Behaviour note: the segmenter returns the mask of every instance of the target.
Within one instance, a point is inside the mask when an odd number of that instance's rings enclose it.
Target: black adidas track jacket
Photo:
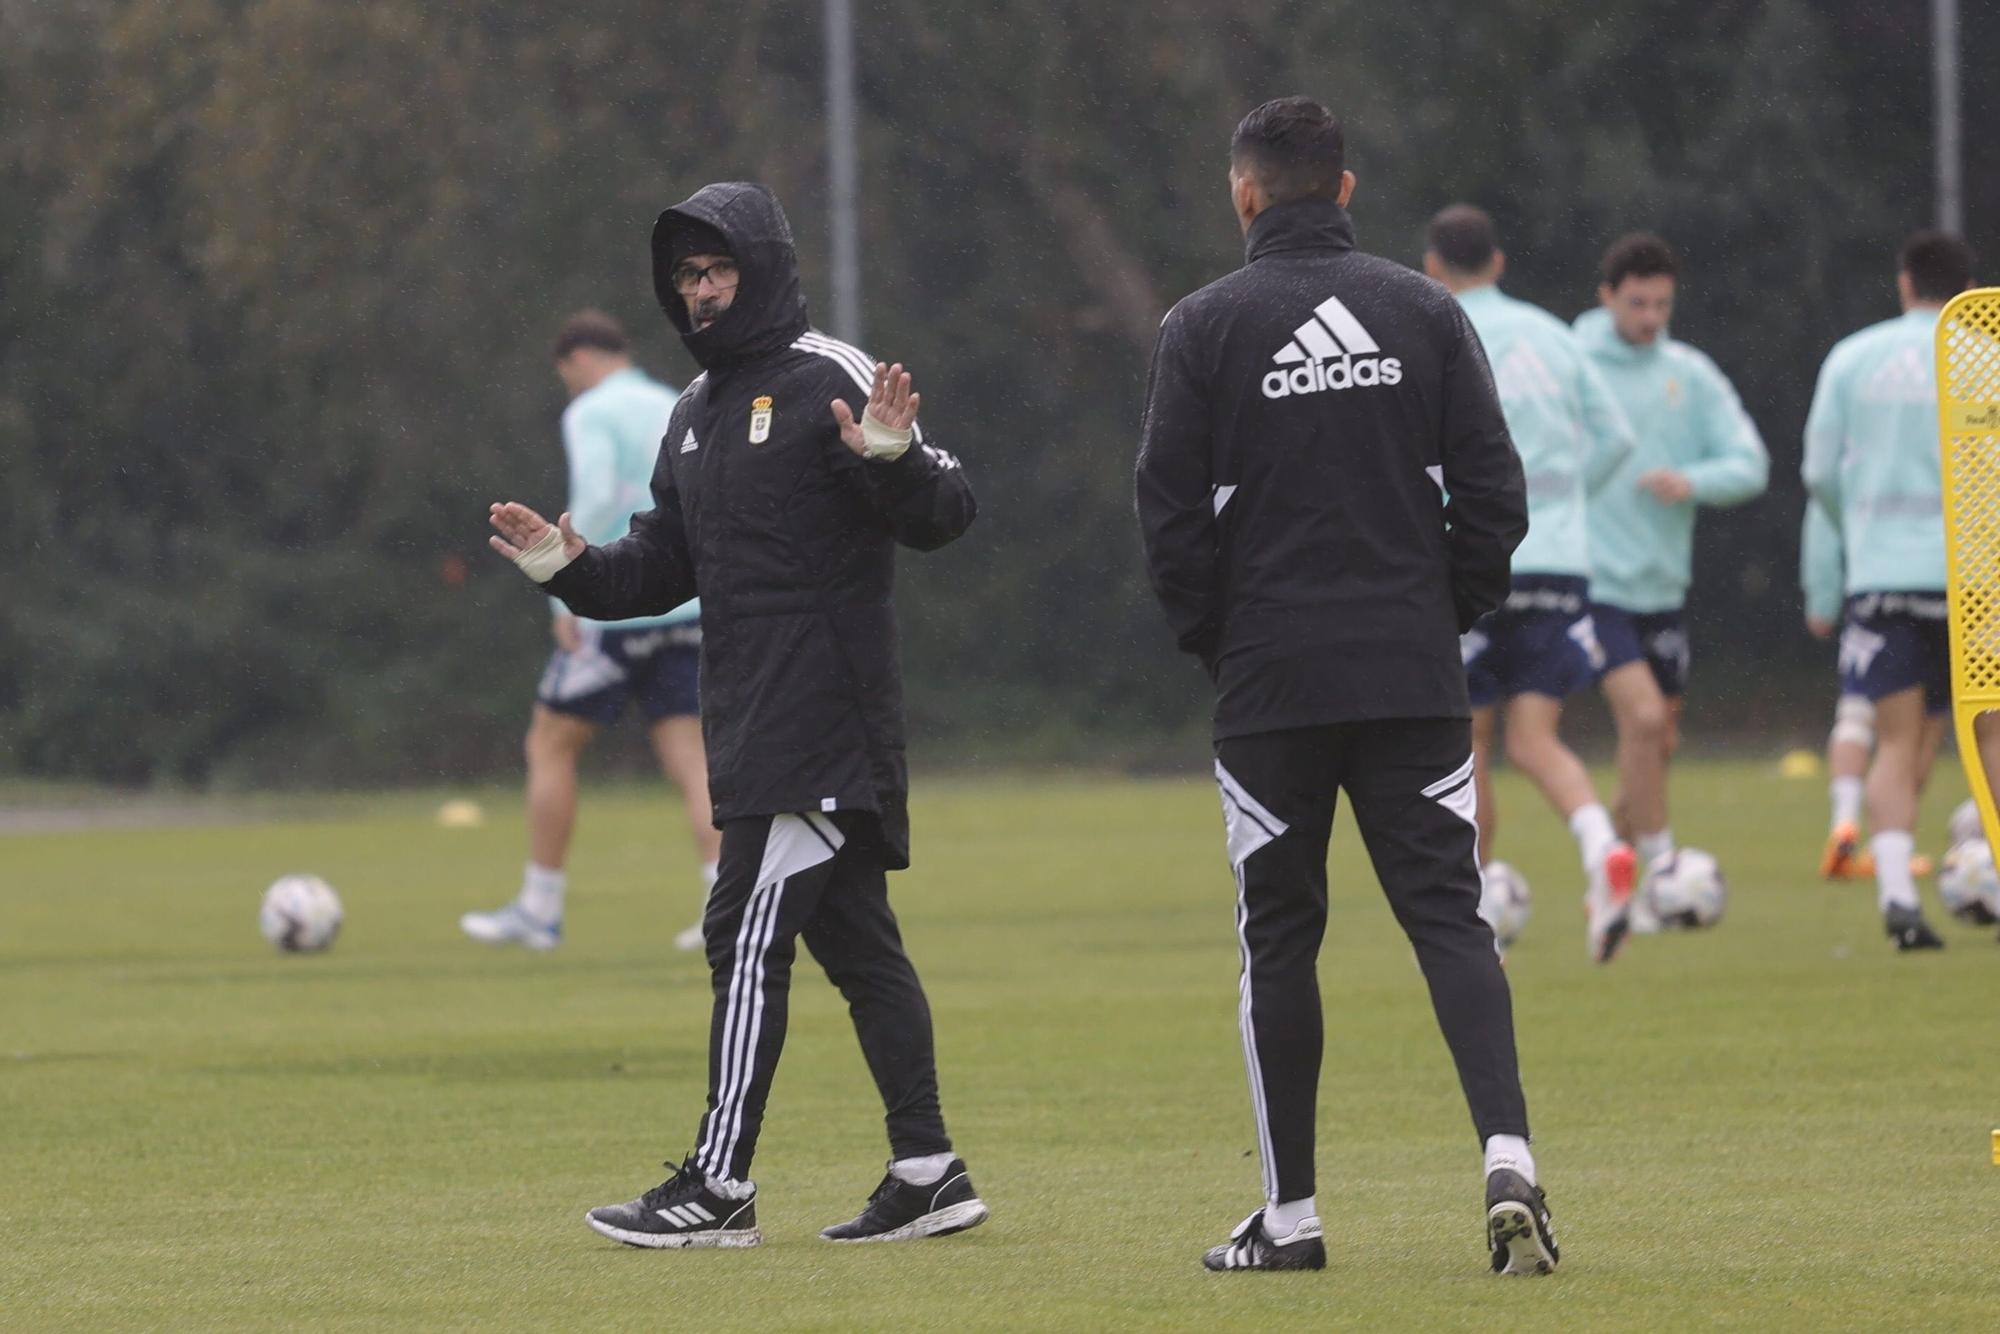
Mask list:
[[[1524,481],[1479,339],[1446,288],[1402,266],[1355,250],[1350,217],[1330,200],[1309,199],[1273,206],[1250,227],[1245,266],[1184,299],[1165,317],[1154,354],[1136,473],[1137,504],[1150,579],[1182,648],[1199,656],[1217,684],[1216,738],[1347,721],[1469,714],[1457,636],[1507,596],[1510,555],[1528,531]]]

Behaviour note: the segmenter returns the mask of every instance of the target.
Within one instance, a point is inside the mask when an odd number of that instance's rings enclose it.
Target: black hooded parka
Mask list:
[[[897,625],[892,603],[895,543],[929,551],[952,541],[970,525],[977,509],[962,466],[917,428],[914,444],[896,461],[862,460],[844,445],[829,406],[838,397],[860,418],[875,363],[862,352],[810,329],[790,227],[774,195],[760,184],[711,184],[659,216],[652,239],[655,294],[703,371],[683,392],[671,416],[652,481],[655,509],[635,515],[627,537],[589,549],[546,585],[579,616],[605,621],[663,612],[697,595],[702,601],[701,713],[716,821],[799,812],[867,812],[877,817],[883,861],[893,870],[908,866],[907,769]],[[724,237],[741,275],[733,302],[719,318],[697,331],[671,281],[676,237],[692,223],[712,228]]]

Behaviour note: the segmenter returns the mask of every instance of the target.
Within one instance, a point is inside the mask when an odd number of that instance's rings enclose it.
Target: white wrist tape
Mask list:
[[[864,412],[861,421],[864,438],[865,457],[870,460],[892,461],[900,457],[908,448],[913,438],[913,432],[910,428],[893,429],[877,421],[871,414]]]
[[[557,526],[549,525],[537,541],[514,558],[516,565],[529,577],[538,583],[545,583],[572,561],[565,553],[563,538]]]

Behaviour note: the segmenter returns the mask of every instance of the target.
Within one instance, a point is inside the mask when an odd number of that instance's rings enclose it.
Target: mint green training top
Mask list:
[[[1805,430],[1803,480],[1838,532],[1848,595],[1876,591],[1942,591],[1945,587],[1945,557],[1941,497],[1939,429],[1933,339],[1939,310],[1921,307],[1859,331],[1835,345],[1822,366]]]
[[[1768,484],[1769,458],[1761,437],[1728,379],[1703,352],[1662,332],[1652,343],[1637,347],[1618,336],[1608,311],[1599,306],[1580,315],[1572,328],[1635,430],[1638,446],[1588,503],[1592,599],[1641,614],[1682,608],[1691,580],[1692,547],[1698,506],[1732,506],[1759,496]],[[1690,500],[1668,505],[1639,485],[1638,477],[1657,468],[1679,472],[1693,487]]]
[[[634,366],[614,372],[573,399],[563,413],[561,424],[569,476],[569,511],[574,529],[592,545],[602,545],[627,535],[633,514],[652,507],[651,481],[664,430],[679,395]],[[605,623],[621,630],[686,623],[699,619],[698,598],[662,615]],[[558,600],[553,604],[557,615],[570,614]]]
[[[1592,575],[1585,504],[1602,488],[1636,445],[1630,424],[1569,326],[1539,307],[1511,297],[1490,284],[1456,294],[1491,363],[1506,423],[1524,467],[1529,513],[1530,532],[1513,554],[1511,569],[1516,574]]]

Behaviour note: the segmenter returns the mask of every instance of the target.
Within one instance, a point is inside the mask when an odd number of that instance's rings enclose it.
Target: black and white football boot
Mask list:
[[[759,1245],[762,1239],[756,1221],[753,1193],[741,1199],[729,1199],[710,1189],[705,1174],[689,1158],[664,1182],[629,1202],[590,1209],[585,1218],[589,1226],[600,1234],[631,1246],[654,1248],[741,1248]]]
[[[1499,1168],[1487,1176],[1487,1231],[1493,1272],[1509,1275],[1536,1275],[1553,1273],[1559,1261],[1559,1251],[1543,1191],[1513,1169]]]
[[[1267,1235],[1264,1226],[1265,1210],[1259,1209],[1238,1226],[1228,1243],[1211,1248],[1203,1256],[1203,1266],[1210,1271],[1223,1272],[1245,1270],[1321,1270],[1325,1268],[1326,1256],[1320,1219],[1309,1217],[1296,1226],[1285,1238],[1274,1240]]]
[[[976,1193],[962,1160],[954,1158],[937,1181],[926,1185],[913,1185],[888,1172],[859,1215],[851,1220],[822,1229],[821,1238],[838,1242],[887,1242],[953,1234],[975,1227],[986,1220],[990,1212]]]
[[[1889,908],[1884,915],[1885,930],[1900,952],[1943,948],[1945,943],[1925,921],[1919,910],[1896,905]]]

